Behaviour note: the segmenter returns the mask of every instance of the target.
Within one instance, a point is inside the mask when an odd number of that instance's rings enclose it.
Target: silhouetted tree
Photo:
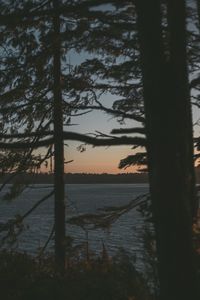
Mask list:
[[[192,125],[187,70],[185,17],[185,1],[167,1],[169,42],[167,43],[168,52],[164,47],[161,25],[161,1],[153,1],[137,0],[136,5],[138,20],[138,27],[140,39],[141,59],[143,76],[145,117],[145,127],[146,131],[150,188],[155,226],[160,280],[161,299],[197,299],[197,287],[192,240],[192,220],[194,205],[195,188],[194,183],[193,157]]]
[[[55,182],[54,186],[55,202],[55,258],[60,270],[64,271],[65,261],[65,216],[64,193],[64,155],[63,140],[77,140],[97,146],[106,145],[119,145],[128,143],[130,145],[145,145],[145,139],[138,137],[134,138],[101,136],[97,138],[76,133],[63,131],[64,122],[70,125],[69,117],[72,109],[76,110],[67,99],[73,95],[69,93],[69,86],[79,93],[84,94],[87,90],[92,89],[90,85],[86,87],[86,81],[79,81],[75,74],[67,74],[65,65],[61,67],[61,63],[66,61],[67,52],[75,43],[79,45],[78,40],[85,31],[80,18],[86,14],[90,17],[96,13],[89,11],[89,3],[81,1],[79,10],[74,2],[68,1],[56,1],[39,3],[17,1],[15,6],[11,3],[1,2],[2,14],[0,20],[4,33],[1,37],[2,41],[2,54],[1,69],[3,73],[1,92],[1,101],[6,105],[1,107],[2,126],[0,147],[4,155],[2,162],[8,173],[10,170],[5,163],[7,159],[8,151],[19,153],[23,151],[25,158],[20,163],[20,167],[16,168],[19,161],[19,155],[14,156],[15,160],[9,162],[14,176],[19,172],[36,169],[54,154],[54,170]],[[43,159],[34,155],[34,151],[39,147],[48,147],[46,154]],[[39,200],[38,204],[44,202]]]

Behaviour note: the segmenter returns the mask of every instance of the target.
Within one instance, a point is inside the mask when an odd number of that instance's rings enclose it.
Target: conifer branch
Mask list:
[[[95,146],[110,146],[125,145],[129,145],[146,146],[146,139],[142,137],[129,137],[125,136],[110,138],[98,138],[74,132],[63,132],[63,139],[66,140],[70,140],[82,142]],[[30,147],[34,149],[41,147],[46,147],[54,143],[54,139],[55,138],[51,137],[50,138],[42,140],[37,141],[33,143],[28,140],[27,141],[19,142],[0,142],[0,148],[3,149],[23,149],[30,148]],[[18,137],[23,137],[23,138],[27,137],[34,136],[33,133],[29,133],[25,134],[19,134]],[[0,136],[4,139],[10,139],[12,135],[2,135]],[[49,132],[45,132],[47,136],[53,134],[50,130]],[[42,133],[36,133],[36,137],[37,135]]]

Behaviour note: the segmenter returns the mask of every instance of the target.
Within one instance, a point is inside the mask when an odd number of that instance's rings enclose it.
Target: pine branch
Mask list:
[[[134,146],[132,145],[142,146],[146,147],[146,139],[142,137],[130,137],[124,136],[113,138],[96,138],[91,136],[73,132],[63,132],[63,139],[65,140],[69,140],[78,141],[95,146],[110,146],[125,145],[129,145]],[[31,147],[34,149],[36,149],[40,147],[46,147],[54,143],[54,138],[53,137],[46,139],[38,141],[37,141],[33,143],[27,140],[28,141],[20,142],[10,142],[8,143],[4,142],[0,142],[0,148],[3,149],[26,149]],[[26,134],[22,134],[22,136],[18,135],[21,137],[26,137],[35,136],[32,134],[28,133]],[[11,138],[11,135],[2,135],[2,138],[6,139]],[[47,135],[49,135],[53,132],[46,132]]]
[[[120,160],[119,167],[118,165],[119,169],[123,169],[123,168],[125,169],[131,166],[138,165],[147,165],[147,153],[139,152],[133,155],[129,155],[125,158]]]

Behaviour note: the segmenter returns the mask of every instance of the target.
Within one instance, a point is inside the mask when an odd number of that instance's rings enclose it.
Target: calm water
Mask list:
[[[108,206],[117,206],[126,204],[137,196],[148,192],[148,184],[74,184],[72,185],[66,185],[66,214],[70,217],[78,214],[87,213],[95,213],[100,208]],[[115,253],[119,247],[123,247],[130,253],[134,255],[137,254],[137,257],[141,255],[142,237],[144,222],[139,212],[133,210],[120,217],[113,225],[110,230],[99,230],[89,231],[89,240],[90,248],[97,252],[101,251],[103,241],[108,251],[112,254]],[[17,247],[21,250],[25,250],[32,254],[36,253],[39,247],[43,246],[53,226],[53,196],[34,211],[25,221],[27,228],[20,237]],[[50,185],[36,185],[25,190],[21,196],[9,203],[4,201],[0,200],[0,222],[3,222],[11,218],[15,215],[24,213],[29,209],[41,198],[53,189]],[[74,238],[74,243],[80,243],[85,241],[85,232],[77,226],[66,225],[66,233]],[[49,252],[53,250],[53,240],[48,248]],[[10,188],[7,185],[6,189]],[[0,196],[2,199],[2,192]]]

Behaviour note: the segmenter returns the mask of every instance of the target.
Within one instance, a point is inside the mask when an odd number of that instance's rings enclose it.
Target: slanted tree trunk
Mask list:
[[[55,257],[56,263],[60,271],[64,273],[65,261],[65,213],[64,190],[64,154],[63,131],[63,122],[62,99],[61,86],[60,82],[61,74],[61,56],[60,25],[60,20],[58,12],[59,4],[59,0],[53,0],[53,6],[55,11],[53,19],[54,37],[53,47],[54,45],[53,65],[54,87],[53,86],[54,100],[54,178],[55,200]]]
[[[191,110],[190,105],[186,61],[185,28],[185,10],[184,1],[168,1],[169,9],[168,15],[170,43],[168,50],[164,49],[161,27],[161,8],[159,0],[148,1],[144,0],[136,0],[136,6],[141,53],[141,58],[143,78],[145,114],[146,120],[147,148],[150,188],[155,226],[158,261],[159,265],[160,295],[162,300],[196,300],[196,272],[194,262],[194,253],[192,243],[192,218],[194,207],[194,169],[192,156],[193,152]]]

